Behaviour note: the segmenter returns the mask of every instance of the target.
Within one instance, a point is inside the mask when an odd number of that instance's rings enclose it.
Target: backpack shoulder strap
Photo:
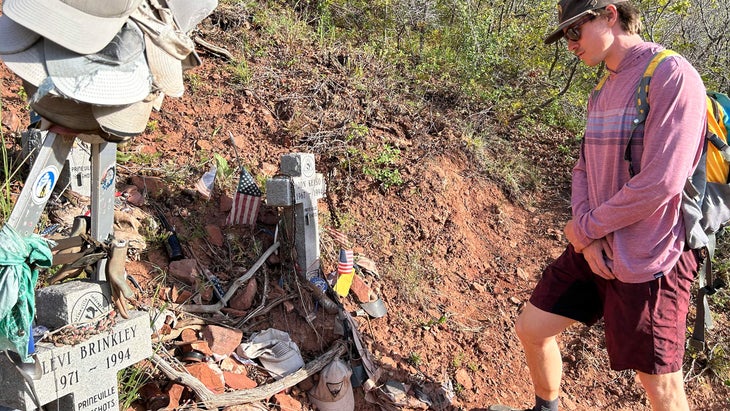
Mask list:
[[[647,115],[648,117],[649,107],[648,95],[650,82],[655,71],[659,64],[670,56],[679,54],[669,49],[665,49],[655,54],[648,64],[644,72],[637,88],[636,102],[637,104],[637,116],[632,123],[632,128],[625,152],[624,158],[629,164],[629,172],[632,177],[636,174],[633,165],[631,151],[631,140],[637,127],[645,122]]]

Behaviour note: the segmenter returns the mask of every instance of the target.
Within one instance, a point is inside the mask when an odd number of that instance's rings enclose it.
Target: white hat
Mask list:
[[[188,33],[193,29],[212,12],[218,5],[218,0],[167,0],[167,6],[171,11],[177,24],[184,32]]]
[[[46,67],[56,89],[62,94],[72,99],[97,105],[122,105],[131,104],[142,100],[150,93],[151,75],[144,56],[144,41],[142,32],[132,21],[128,21],[119,31],[109,44],[97,53],[82,55],[76,53],[50,41],[44,41]]]
[[[44,61],[44,39],[40,38],[35,44],[18,53],[0,55],[0,57],[11,71],[21,78],[34,86],[38,87],[48,76]]]
[[[76,0],[3,0],[3,13],[19,24],[64,47],[77,53],[84,54],[96,53],[102,49],[111,41],[130,15],[139,5],[142,0],[106,0],[102,1]]]
[[[320,378],[317,385],[309,391],[309,398],[319,411],[354,411],[354,397],[352,385],[350,379],[352,372],[345,362],[337,358],[325,367],[320,373]]]
[[[0,54],[14,54],[25,50],[36,42],[41,36],[30,30],[15,22],[5,15],[0,15]]]

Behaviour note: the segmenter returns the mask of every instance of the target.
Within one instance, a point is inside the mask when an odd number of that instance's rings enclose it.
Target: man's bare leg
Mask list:
[[[656,374],[656,375],[637,372],[638,377],[648,396],[653,411],[688,411],[689,407],[684,388],[683,376],[681,370],[676,372],[667,374]]]
[[[562,373],[562,357],[555,337],[575,322],[575,320],[540,310],[528,302],[525,308],[519,317],[515,325],[516,333],[524,348],[526,360],[531,376],[536,396],[548,401],[558,398]]]

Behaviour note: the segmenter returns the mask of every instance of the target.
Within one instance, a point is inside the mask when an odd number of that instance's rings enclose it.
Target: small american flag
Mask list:
[[[236,193],[233,199],[232,208],[227,218],[226,225],[233,225],[238,224],[245,225],[251,225],[255,224],[260,206],[262,193],[250,173],[243,167],[239,180]]]
[[[354,260],[353,255],[353,251],[349,250],[341,249],[340,252],[337,270],[338,272],[338,276],[349,274],[353,271],[353,262]]]

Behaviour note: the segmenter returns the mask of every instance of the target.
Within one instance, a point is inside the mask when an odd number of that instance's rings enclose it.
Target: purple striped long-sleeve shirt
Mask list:
[[[616,71],[612,73],[596,98],[589,103],[587,124],[580,157],[573,170],[572,189],[572,211],[581,245],[585,246],[595,239],[605,238],[612,251],[613,259],[607,264],[619,281],[637,283],[649,281],[667,272],[676,264],[684,248],[685,232],[680,207],[684,184],[699,160],[706,121],[705,89],[699,74],[683,57],[670,56],[658,66],[651,80],[649,94],[650,110],[644,126],[637,129],[632,140],[632,155],[636,175],[631,179],[624,155],[636,109],[635,97],[639,80],[652,56],[663,47],[646,41],[630,49]]]

